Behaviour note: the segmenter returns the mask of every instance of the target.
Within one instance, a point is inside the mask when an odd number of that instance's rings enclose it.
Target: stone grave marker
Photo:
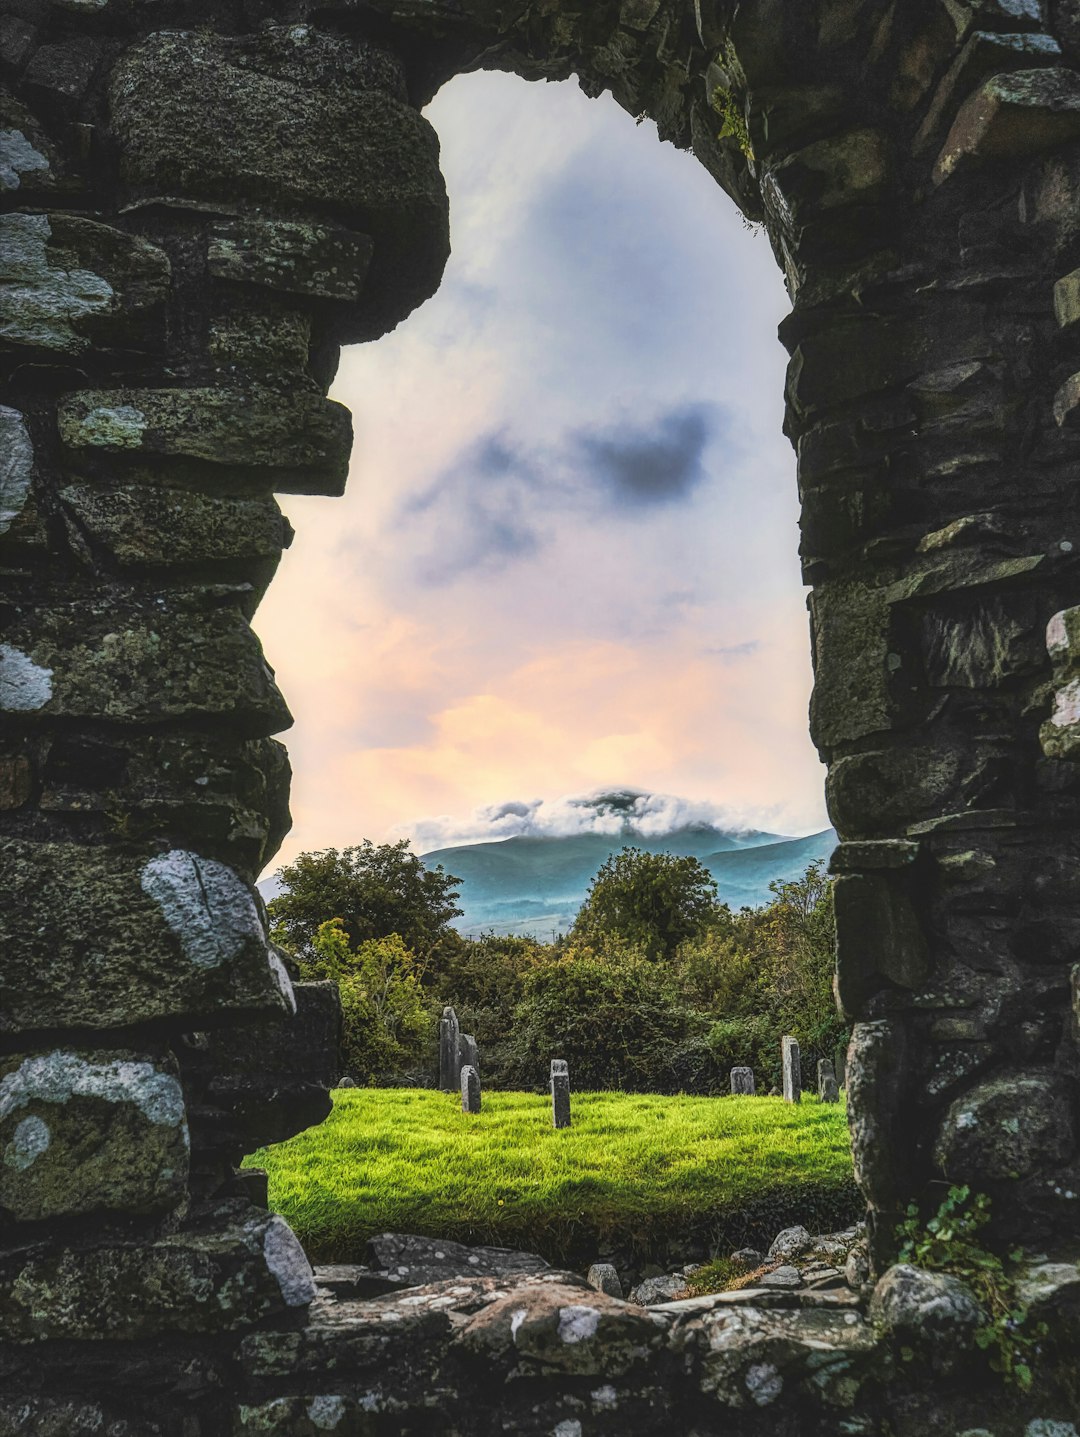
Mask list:
[[[828,1059],[820,1059],[817,1065],[817,1082],[819,1099],[823,1102],[835,1103],[839,1101],[839,1090],[832,1062]]]
[[[570,1091],[568,1067],[566,1060],[553,1058],[550,1069],[550,1084],[552,1103],[553,1126],[557,1129],[566,1128],[571,1125],[570,1104]]]
[[[801,1065],[799,1044],[793,1036],[783,1036],[782,1043],[783,1097],[785,1102],[794,1103],[801,1103]]]
[[[479,1073],[479,1058],[477,1042],[472,1034],[460,1033],[458,1038],[457,1055],[459,1070],[469,1065]]]
[[[439,1025],[439,1086],[442,1091],[452,1092],[458,1089],[460,1071],[459,1052],[460,1026],[455,1010],[452,1006],[445,1006]]]
[[[732,1096],[746,1095],[750,1096],[755,1095],[755,1082],[753,1070],[747,1066],[737,1066],[732,1068],[730,1074],[731,1092]]]
[[[475,1066],[466,1064],[462,1067],[460,1077],[461,1101],[462,1112],[468,1114],[478,1114],[481,1109],[481,1091],[479,1075]]]

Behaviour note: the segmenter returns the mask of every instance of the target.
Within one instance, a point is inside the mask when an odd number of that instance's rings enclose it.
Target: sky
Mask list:
[[[775,331],[789,304],[765,235],[746,229],[733,204],[692,157],[660,143],[650,121],[638,125],[607,96],[590,101],[571,83],[531,84],[510,75],[456,77],[425,111],[439,133],[451,207],[452,252],[440,292],[383,340],[345,349],[331,395],[352,409],[356,436],[346,497],[284,499],[297,535],[254,621],[296,721],[285,740],[293,765],[292,831],[274,866],[306,850],[407,837],[423,849],[511,833],[516,808],[527,825],[582,811],[565,797],[621,786],[658,796],[649,810],[799,835],[826,827],[822,769],[807,735],[810,666],[805,594],[799,579],[795,458],[781,431],[785,356]]]

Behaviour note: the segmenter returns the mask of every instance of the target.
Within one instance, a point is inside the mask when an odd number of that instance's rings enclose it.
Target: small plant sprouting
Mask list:
[[[722,124],[718,135],[718,139],[734,138],[745,158],[749,160],[754,159],[747,123],[742,110],[733,94],[721,86],[717,86],[712,92],[711,101],[712,108],[722,117]]]
[[[986,1318],[974,1334],[977,1346],[988,1353],[992,1369],[1000,1373],[1004,1381],[1026,1391],[1033,1385],[1033,1362],[1048,1331],[1046,1323],[1028,1325],[1028,1309],[1015,1300],[1012,1280],[1002,1259],[982,1245],[977,1235],[990,1219],[991,1199],[985,1194],[973,1194],[968,1186],[952,1186],[934,1216],[923,1225],[917,1204],[909,1204],[904,1221],[897,1226],[900,1260],[926,1269],[948,1273],[962,1279],[978,1299]],[[1008,1261],[1015,1265],[1023,1255],[1019,1248],[1008,1253]]]

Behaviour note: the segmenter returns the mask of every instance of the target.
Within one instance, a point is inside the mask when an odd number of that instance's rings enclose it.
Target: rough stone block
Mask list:
[[[0,338],[15,346],[75,357],[94,349],[156,350],[162,346],[171,270],[167,255],[146,240],[85,218],[55,212],[46,214],[8,214],[0,217]]]
[[[239,200],[343,216],[351,228],[370,235],[375,243],[361,321],[352,326],[351,339],[370,339],[394,326],[437,288],[448,252],[447,199],[438,166],[438,140],[419,112],[384,90],[363,87],[339,69],[300,81],[285,65],[274,75],[258,57],[259,37],[231,41],[202,33],[170,32],[150,36],[127,51],[113,72],[110,90],[113,134],[119,149],[123,177],[131,197],[161,203],[234,203]],[[283,145],[267,116],[288,115],[288,145]]]
[[[910,900],[905,877],[883,873],[850,873],[837,877],[833,892],[836,923],[836,953],[837,997],[843,1012],[852,1017],[860,1016],[867,998],[887,983],[911,990],[917,989],[928,971],[927,942]]]
[[[1073,678],[1054,691],[1052,712],[1049,718],[1040,728],[1040,742],[1046,756],[1053,759],[1074,760],[1080,758],[1080,678]]]
[[[1061,385],[1055,395],[1053,405],[1056,422],[1060,427],[1072,429],[1080,427],[1080,373],[1071,376]]]
[[[180,565],[225,563],[259,565],[260,561],[275,564],[293,533],[273,497],[222,498],[148,485],[133,485],[107,490],[88,485],[70,485],[59,492],[60,501],[77,526],[123,568],[140,567],[166,569]]]
[[[23,510],[29,496],[34,467],[34,449],[25,417],[19,410],[6,406],[0,406],[0,537],[8,532]]]
[[[41,772],[41,808],[49,812],[95,814],[103,824],[111,814],[130,813],[132,828],[180,847],[201,847],[208,857],[219,858],[253,882],[278,848],[289,826],[288,802],[290,770],[286,748],[273,739],[247,740],[228,733],[208,734],[204,731],[152,733],[130,729],[107,733],[70,732],[53,735]]]
[[[186,851],[138,855],[119,849],[9,840],[0,847],[5,903],[0,911],[0,946],[6,957],[0,973],[0,1034],[59,1028],[110,1028],[161,1019],[183,1020],[192,1027],[214,1026],[249,1015],[278,1013],[292,1008],[291,984],[277,960],[272,961],[251,889],[223,864]]]
[[[323,1121],[333,1109],[329,1091],[338,1082],[341,1009],[337,985],[332,982],[294,984],[295,1013],[281,1014],[239,1027],[192,1035],[176,1049],[187,1099],[193,1149],[201,1155],[214,1153],[236,1164],[253,1149],[279,1142]]]
[[[70,1397],[33,1394],[25,1397],[7,1396],[0,1398],[0,1437],[165,1437],[164,1428],[141,1412],[134,1417],[92,1400]]]
[[[1054,149],[1080,136],[1080,76],[1070,70],[1057,68],[1028,70],[996,75],[984,83],[961,107],[935,164],[933,178],[937,185],[971,165],[999,161],[1022,160]]]
[[[587,1274],[587,1281],[591,1287],[608,1295],[621,1300],[623,1296],[623,1288],[616,1269],[613,1264],[606,1262],[598,1262],[591,1265]]]
[[[371,237],[330,225],[267,220],[246,219],[218,222],[211,231],[208,249],[208,270],[217,279],[269,288],[277,291],[348,302],[361,298],[373,247]]]
[[[930,145],[954,112],[959,101],[968,96],[983,79],[993,74],[1047,66],[1061,58],[1061,47],[1051,35],[1035,32],[1001,33],[979,29],[970,34],[961,52],[938,85],[929,110],[917,133],[915,143],[916,152],[921,152]]]
[[[959,792],[972,760],[955,749],[925,745],[906,745],[893,749],[872,750],[839,758],[830,765],[826,781],[827,806],[835,826],[846,835],[862,837],[892,834],[908,825],[932,819],[964,804]]]
[[[688,1324],[674,1336],[673,1346],[698,1366],[700,1389],[727,1408],[756,1412],[773,1405],[783,1393],[786,1404],[797,1394],[813,1394],[814,1401],[827,1407],[843,1408],[853,1406],[863,1382],[871,1379],[881,1357],[880,1339],[871,1325],[855,1313],[813,1309],[805,1311],[746,1307],[717,1309]]]
[[[17,1343],[48,1340],[102,1341],[143,1339],[166,1333],[207,1335],[238,1330],[311,1303],[316,1291],[311,1268],[295,1235],[281,1217],[258,1213],[243,1222],[206,1233],[179,1233],[148,1243],[114,1242],[87,1249],[42,1245],[0,1257],[0,1338]]]
[[[126,604],[108,596],[25,615],[11,623],[0,647],[0,711],[53,719],[100,719],[129,724],[214,716],[245,736],[261,737],[288,727],[292,721],[255,635],[241,612],[231,607],[192,612],[176,596],[150,593]]]
[[[753,1069],[746,1066],[737,1066],[730,1069],[730,1081],[731,1095],[736,1096],[744,1095],[749,1096],[755,1095],[755,1079]]]
[[[174,1208],[186,1194],[189,1142],[183,1095],[172,1056],[110,1050],[87,1052],[58,1049],[0,1060],[0,1209],[17,1221],[36,1221],[104,1212],[156,1213]]]
[[[887,1211],[896,1209],[907,1190],[906,1151],[896,1129],[906,1091],[908,1066],[906,1032],[896,1020],[879,1020],[854,1025],[847,1058],[848,1117],[856,1182],[873,1207]]]
[[[815,661],[815,685],[811,702],[811,736],[821,750],[889,728],[894,710],[890,697],[890,615],[884,592],[864,584],[844,582],[818,586],[810,601]]]
[[[1055,282],[1054,289],[1054,307],[1056,320],[1060,328],[1070,330],[1080,321],[1080,269],[1075,269]]]
[[[74,459],[85,461],[118,456],[168,465],[179,472],[222,476],[232,471],[262,480],[274,491],[341,495],[346,480],[352,440],[351,416],[345,407],[314,392],[226,388],[128,389],[77,392],[66,397],[58,408],[61,441]]]
[[[934,1161],[949,1182],[969,1182],[976,1187],[987,1182],[1022,1178],[1041,1168],[1051,1168],[1067,1161],[1076,1152],[1078,1139],[1076,1114],[1068,1080],[1049,1072],[1029,1071],[989,1078],[954,1100],[943,1118],[934,1145]]]
[[[787,222],[797,226],[819,211],[868,203],[880,197],[889,175],[888,141],[884,133],[874,129],[860,129],[812,143],[787,157],[766,173],[765,188],[773,192]]]
[[[31,199],[48,200],[76,187],[56,144],[36,115],[5,90],[0,90],[0,194],[12,197],[17,194],[19,201]]]

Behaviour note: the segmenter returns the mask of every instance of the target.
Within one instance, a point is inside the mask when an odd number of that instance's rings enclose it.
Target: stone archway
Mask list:
[[[294,985],[267,945],[251,883],[287,827],[286,709],[247,622],[290,535],[273,492],[340,493],[351,439],[347,412],[324,399],[341,342],[377,337],[435,290],[448,248],[436,139],[417,109],[449,75],[481,66],[582,79],[695,151],[748,217],[763,217],[791,291],[787,430],[797,448],[816,676],[811,716],[837,831],[838,1002],[856,1024],[849,1069],[854,1150],[879,1269],[890,1261],[896,1215],[956,1179],[992,1194],[999,1238],[1062,1258],[1054,1292],[1078,1284],[1080,1057],[1078,683],[1075,333],[1080,332],[1080,81],[1076,7],[1030,0],[820,0],[812,5],[625,0],[582,8],[384,0],[207,7],[170,0],[153,13],[129,0],[15,0],[2,31],[12,87],[3,114],[5,460],[0,476],[0,547],[8,584],[0,658],[5,889],[0,994],[0,1369],[7,1385],[0,1431],[87,1430],[103,1403],[112,1434],[376,1430],[545,1431],[661,1430],[671,1403],[702,1430],[758,1431],[756,1410],[779,1402],[790,1432],[835,1431],[837,1407],[872,1425],[890,1358],[865,1321],[812,1314],[827,1360],[779,1386],[752,1376],[793,1364],[791,1320],[658,1322],[543,1280],[525,1296],[478,1289],[395,1314],[400,1350],[369,1314],[301,1320],[315,1290],[295,1238],[256,1204],[234,1161],[324,1114],[336,1018],[332,992]],[[946,1410],[960,1427],[1000,1411],[945,1373],[903,1430]],[[493,1366],[518,1381],[501,1412],[478,1408]],[[1065,1418],[1065,1395],[1014,1418]]]

